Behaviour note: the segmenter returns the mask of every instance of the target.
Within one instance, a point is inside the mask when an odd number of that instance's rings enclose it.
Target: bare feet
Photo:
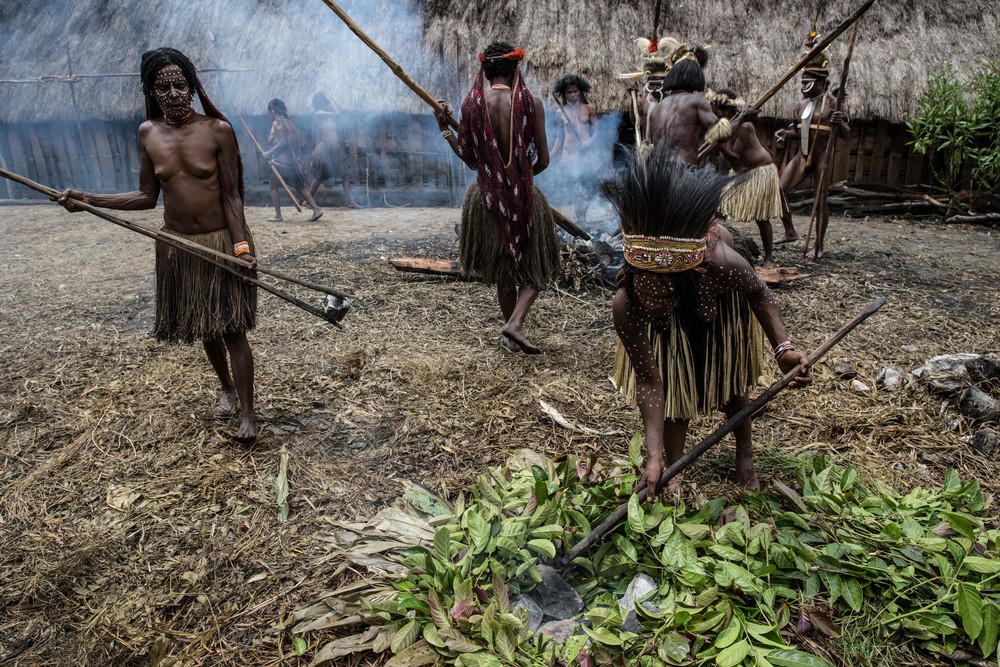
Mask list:
[[[258,429],[255,414],[244,415],[242,419],[238,430],[234,436],[234,439],[242,444],[251,444],[256,441],[258,434]]]
[[[352,199],[348,199],[346,203],[346,207],[353,209],[358,209],[362,208],[359,204]]]
[[[753,463],[752,454],[748,456],[742,456],[737,451],[736,464],[737,482],[742,488],[760,491],[761,487],[760,482]]]
[[[312,216],[307,221],[316,221],[320,219],[323,215],[323,211],[320,209],[314,209]]]
[[[815,247],[806,252],[805,256],[807,259],[816,260],[823,258],[824,253],[823,249]]]
[[[268,222],[283,222],[283,218],[281,217],[272,217],[265,220]]]
[[[797,241],[799,238],[797,234],[793,232],[791,233],[786,232],[784,235],[774,241],[774,245],[780,245],[789,243]]]
[[[776,265],[772,257],[765,257],[762,264],[762,268],[774,268]]]
[[[671,500],[681,496],[683,487],[683,479],[680,475],[676,475],[669,480],[664,488],[664,491]]]
[[[540,354],[541,350],[527,339],[521,331],[519,327],[515,327],[508,325],[503,328],[502,333],[504,337],[513,341],[527,354]]]
[[[223,390],[221,393],[219,403],[214,411],[220,415],[234,415],[237,410],[237,396],[235,390]]]
[[[518,353],[522,351],[522,348],[515,341],[504,336],[502,336],[500,340],[501,346],[508,351],[514,353]]]

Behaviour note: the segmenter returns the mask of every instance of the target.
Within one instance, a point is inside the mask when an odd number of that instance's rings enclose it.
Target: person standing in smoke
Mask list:
[[[525,52],[502,42],[493,42],[478,56],[482,65],[461,107],[460,131],[457,136],[449,129],[450,113],[445,105],[436,115],[442,135],[456,155],[470,168],[477,171],[477,182],[470,187],[463,206],[460,236],[460,258],[464,272],[477,274],[482,280],[496,285],[499,304],[505,321],[501,341],[508,350],[536,354],[541,352],[522,332],[524,321],[541,288],[550,282],[559,269],[559,249],[551,210],[543,194],[533,186],[533,178],[549,165],[543,105],[527,88],[517,66]]]
[[[321,184],[328,179],[340,176],[346,204],[350,208],[360,208],[353,198],[349,170],[338,135],[333,104],[323,92],[317,92],[312,98],[313,114],[313,133],[316,144],[311,157],[309,168],[311,180],[309,191],[314,197]]]
[[[70,211],[80,211],[71,200],[78,200],[94,206],[120,210],[153,209],[162,189],[164,208],[164,224],[162,230],[220,252],[229,253],[249,262],[251,271],[256,264],[254,243],[244,217],[243,165],[232,125],[208,98],[189,59],[177,50],[162,48],[144,53],[141,60],[141,76],[147,119],[139,128],[140,175],[138,191],[104,196],[70,189],[63,192],[58,202]],[[199,338],[221,385],[221,397],[216,411],[234,415],[239,404],[241,422],[234,438],[247,444],[256,440],[258,430],[253,403],[254,363],[246,332],[256,325],[257,287],[191,253],[156,242],[156,306],[154,334],[161,341],[190,343]],[[196,91],[206,115],[198,114],[190,105]]]
[[[825,54],[820,53],[807,63],[801,73],[801,91],[803,98],[797,105],[795,115],[797,121],[788,128],[779,130],[774,135],[778,144],[797,137],[799,141],[799,149],[781,172],[781,188],[786,197],[809,176],[817,174],[816,167],[824,160],[838,137],[846,139],[850,136],[849,120],[845,114],[837,108],[837,97],[827,90],[829,71],[829,62]],[[808,256],[813,259],[820,259],[824,252],[824,241],[829,219],[829,212],[826,200],[828,183],[814,177],[813,182],[814,197],[818,199],[815,246],[809,251]],[[781,244],[796,241],[798,236],[793,224],[791,213],[787,208],[782,216],[784,235],[774,243]],[[811,50],[818,36],[813,30],[808,37],[805,45],[807,50]]]
[[[294,188],[300,192],[313,213],[309,221],[319,220],[323,213],[316,203],[306,183],[306,176],[302,160],[300,140],[294,124],[288,116],[287,106],[281,99],[275,98],[269,101],[267,106],[269,117],[272,123],[269,135],[269,149],[262,154],[275,168],[289,188]],[[274,217],[267,220],[269,222],[282,222],[283,218],[280,207],[279,192],[281,185],[277,176],[272,169],[269,182],[270,194],[275,213]]]
[[[569,75],[560,79],[553,88],[553,95],[557,103],[556,124],[558,133],[551,152],[551,156],[560,172],[560,181],[564,186],[563,196],[573,200],[577,223],[584,223],[589,202],[594,193],[596,178],[593,172],[600,160],[593,160],[593,145],[597,138],[596,123],[597,117],[595,109],[586,101],[592,86],[584,79],[576,75]]]
[[[761,372],[761,326],[774,349],[774,356],[782,372],[801,369],[792,386],[808,385],[812,378],[806,358],[788,339],[775,298],[750,265],[732,247],[732,236],[713,221],[723,189],[734,178],[720,175],[712,166],[696,170],[674,160],[669,145],[656,145],[647,163],[638,151],[632,151],[625,169],[601,187],[621,219],[625,264],[619,273],[612,308],[614,325],[619,338],[614,374],[615,385],[641,412],[646,451],[644,470],[636,489],[646,488],[650,502],[656,498],[655,488],[665,466],[676,462],[683,453],[689,420],[719,408],[730,418],[748,405],[748,392],[757,382]],[[756,489],[760,486],[753,462],[750,420],[736,427],[736,477],[739,484]],[[674,476],[668,491],[679,492],[680,479]]]
[[[703,140],[713,145],[729,139],[744,120],[752,120],[758,113],[757,109],[747,108],[731,121],[717,118],[705,96],[705,78],[698,56],[699,49],[680,44],[672,55],[674,62],[667,73],[662,87],[663,97],[651,110],[649,120],[649,139],[654,146],[663,142],[673,150],[675,160],[698,167],[701,162],[698,153]]]

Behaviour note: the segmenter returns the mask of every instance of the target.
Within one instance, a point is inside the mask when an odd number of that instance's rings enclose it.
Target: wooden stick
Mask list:
[[[632,103],[632,107],[635,120],[636,147],[637,149],[641,146],[642,142],[637,94],[636,90],[630,88],[630,94]]]
[[[701,456],[740,424],[758,412],[782,390],[796,378],[801,369],[796,368],[791,370],[766,390],[756,399],[735,415],[727,420],[715,431],[690,450],[662,473],[656,487],[658,492],[671,479]],[[627,504],[623,504],[589,534],[572,548],[563,559],[565,575],[573,569],[573,560],[587,552],[626,516],[628,510]],[[814,364],[852,330],[882,307],[886,301],[884,297],[879,297],[817,348],[808,358],[808,365]],[[646,497],[646,487],[636,492],[641,503]]]
[[[117,217],[89,204],[73,199],[74,205],[96,216],[125,228],[184,251],[199,255],[204,260],[214,264],[275,294],[323,318],[328,319],[324,312],[306,305],[301,301],[247,275],[237,267],[249,268],[249,264],[244,260],[200,245],[189,240],[166,232],[148,229],[142,226]],[[353,298],[352,294],[320,285],[257,265],[256,271],[312,289],[345,299]],[[61,196],[61,192],[4,169],[0,168],[0,175],[9,180],[19,183],[46,195],[56,202]]]
[[[810,50],[806,53],[794,64],[763,94],[754,101],[752,108],[759,109],[805,66],[814,56],[820,53],[843,32],[854,23],[874,4],[875,0],[866,0],[862,5]],[[703,152],[707,155],[715,147],[704,142],[699,150],[699,158]]]
[[[300,204],[290,188],[285,181],[272,161],[266,157],[264,149],[251,130],[244,118],[238,112],[237,115],[248,134],[258,150],[267,161],[273,173],[292,200],[295,207],[298,212],[302,211]]]
[[[376,43],[365,33],[361,29],[339,5],[332,0],[322,0],[346,25],[354,33],[385,62],[397,77],[422,99],[426,102],[437,112],[442,112],[446,111],[443,105],[418,84]],[[448,113],[448,124],[456,131],[460,129],[458,121]]]
[[[592,239],[591,235],[570,220],[555,208],[550,206],[550,211],[552,214],[555,224],[574,237],[588,241]]]
[[[818,194],[815,198],[803,251],[804,256],[808,255],[809,248],[813,227],[815,222],[817,233],[817,247],[821,242],[818,220],[818,215],[821,210],[820,206],[826,208],[829,185],[829,181],[832,176],[833,159],[838,139],[833,128],[828,139],[826,158],[820,165]],[[841,73],[834,112],[841,110],[843,102],[850,64],[860,25],[859,23],[855,23],[851,36]],[[825,238],[826,228],[822,232]]]

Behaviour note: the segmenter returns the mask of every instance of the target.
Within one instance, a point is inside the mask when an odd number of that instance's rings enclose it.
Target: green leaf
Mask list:
[[[983,603],[982,614],[982,619],[983,625],[982,630],[978,637],[978,643],[984,657],[988,658],[997,651],[998,643],[998,638],[1000,638],[1000,607],[988,600]]]
[[[961,619],[963,627],[970,641],[975,641],[983,629],[984,625],[982,614],[984,601],[979,591],[975,586],[965,582],[958,582],[956,586],[957,598],[955,607]]]
[[[777,667],[833,667],[830,663],[819,657],[805,652],[793,649],[776,649],[767,655],[767,660],[773,665]]]
[[[742,627],[738,619],[733,616],[725,629],[720,632],[717,636],[713,646],[718,649],[723,649],[730,646],[739,639],[742,633]]]
[[[716,663],[721,667],[735,667],[743,662],[743,661],[750,653],[752,646],[747,640],[743,639],[733,644],[719,653],[716,657]]]
[[[630,531],[637,534],[643,534],[645,530],[645,513],[640,504],[637,494],[632,494],[628,500],[627,511],[627,525]]]
[[[847,467],[841,476],[840,485],[841,490],[845,492],[852,488],[858,476],[857,471],[852,467]]]
[[[633,543],[624,536],[620,534],[616,534],[613,538],[614,542],[620,553],[633,562],[638,562],[638,555],[637,550]]]
[[[552,541],[545,539],[532,539],[527,541],[526,545],[528,549],[548,558],[550,560],[555,559],[557,551]]]
[[[435,534],[433,546],[434,546],[434,555],[441,561],[446,563],[451,561],[451,530],[446,526],[438,529]]]
[[[996,560],[977,556],[967,556],[963,564],[974,572],[981,574],[991,574],[1000,573],[1000,560]]]
[[[636,432],[630,440],[628,447],[628,458],[630,463],[636,470],[640,470],[642,468],[643,460],[642,450],[643,442],[643,436],[641,432]]]
[[[687,537],[692,540],[697,541],[702,539],[710,532],[710,528],[708,525],[697,523],[680,523],[675,525],[676,528]]]
[[[294,650],[297,656],[303,656],[308,649],[308,644],[304,638],[296,634],[293,638],[293,644]]]
[[[621,637],[605,627],[599,627],[593,629],[583,626],[584,631],[590,636],[592,640],[601,644],[612,646],[620,646],[624,643]]]
[[[682,635],[676,632],[672,632],[665,635],[662,639],[657,650],[659,657],[665,661],[676,663],[681,663],[685,661],[690,651],[690,642]]]
[[[414,642],[420,636],[422,627],[413,619],[406,623],[393,634],[390,643],[390,649],[394,654],[399,652]]]
[[[465,515],[466,526],[472,543],[471,545],[475,553],[483,552],[489,542],[491,529],[490,525],[476,510],[470,509]]]
[[[975,540],[975,531],[979,524],[977,520],[970,516],[965,514],[954,512],[942,511],[941,515],[956,532],[971,540]]]
[[[863,591],[861,583],[856,579],[852,577],[843,577],[843,586],[842,597],[853,611],[860,611],[863,603]]]

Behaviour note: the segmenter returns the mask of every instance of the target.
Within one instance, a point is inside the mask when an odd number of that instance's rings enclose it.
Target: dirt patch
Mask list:
[[[480,284],[398,273],[384,261],[392,255],[454,257],[457,209],[331,210],[316,224],[286,209],[285,224],[265,224],[268,208],[247,209],[264,264],[310,280],[352,290],[357,296],[343,331],[262,292],[259,329],[250,336],[257,364],[257,399],[263,430],[259,444],[249,451],[228,440],[236,423],[213,415],[216,387],[200,346],[163,346],[152,340],[152,242],[85,214],[71,215],[54,206],[0,207],[0,329],[4,372],[0,378],[0,607],[0,656],[26,646],[13,665],[144,665],[162,655],[186,664],[297,664],[289,637],[271,630],[283,613],[319,596],[336,564],[315,534],[339,518],[369,515],[396,497],[403,477],[447,494],[522,446],[553,455],[568,451],[620,456],[639,425],[638,414],[617,398],[608,380],[615,351],[608,292],[556,289],[541,295],[526,330],[546,352],[537,358],[509,354],[499,347],[500,318],[492,290]],[[922,392],[856,394],[829,370],[840,361],[853,361],[868,385],[883,365],[913,368],[938,353],[997,351],[1000,238],[989,228],[834,217],[823,263],[806,263],[797,248],[779,248],[778,264],[799,266],[813,277],[777,291],[788,329],[800,347],[813,348],[878,295],[889,303],[829,355],[811,389],[783,394],[754,426],[762,478],[791,477],[798,456],[826,453],[856,466],[866,475],[899,486],[936,484],[949,466],[996,494],[995,462],[976,454],[945,429],[940,402]],[[732,451],[725,443],[686,476],[706,494],[731,494]],[[289,452],[290,516],[278,523],[273,486],[282,448]],[[582,435],[559,427],[541,413],[540,398],[577,423],[618,432],[611,436]],[[155,226],[159,211],[124,216]],[[319,303],[319,294],[281,285],[307,301]],[[697,422],[693,437],[705,435],[719,420]]]

